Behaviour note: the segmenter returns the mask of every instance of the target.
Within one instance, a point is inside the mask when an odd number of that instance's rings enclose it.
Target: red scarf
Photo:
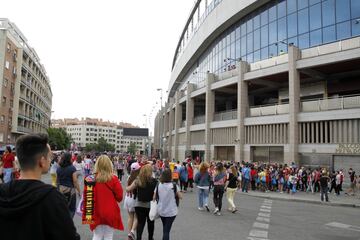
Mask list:
[[[83,199],[82,224],[93,224],[94,222],[94,189],[96,181],[95,180],[95,176],[93,175],[88,175],[84,180],[84,186]]]

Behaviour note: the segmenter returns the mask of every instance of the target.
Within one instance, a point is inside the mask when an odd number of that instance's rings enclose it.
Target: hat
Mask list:
[[[131,170],[134,171],[138,170],[142,167],[138,164],[140,163],[135,162],[131,164]]]

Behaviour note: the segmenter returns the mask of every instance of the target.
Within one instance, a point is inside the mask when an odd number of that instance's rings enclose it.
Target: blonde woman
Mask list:
[[[235,205],[234,202],[234,197],[237,189],[238,183],[238,174],[237,170],[235,166],[231,166],[230,168],[230,172],[225,186],[226,191],[226,195],[228,203],[230,207],[231,208],[227,209],[233,213],[236,213],[237,210]]]
[[[153,198],[154,191],[156,187],[157,183],[156,179],[152,177],[152,166],[149,164],[145,164],[141,169],[138,177],[131,185],[126,188],[127,192],[130,192],[136,190],[136,194],[135,211],[137,218],[138,223],[136,233],[136,239],[141,240],[143,231],[147,221],[148,229],[148,239],[151,240],[153,239],[154,229],[154,221],[149,220],[150,203]]]
[[[119,207],[118,202],[122,201],[123,197],[123,190],[120,183],[119,179],[113,174],[113,166],[111,161],[107,155],[101,155],[97,160],[95,166],[94,172],[96,184],[94,190],[94,198],[95,202],[94,209],[94,223],[90,225],[90,228],[93,232],[93,240],[111,240],[113,237],[114,229],[117,229],[123,231],[124,227],[122,221]]]

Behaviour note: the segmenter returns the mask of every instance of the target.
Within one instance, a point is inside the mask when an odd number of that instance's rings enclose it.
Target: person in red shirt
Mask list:
[[[92,229],[94,235],[92,240],[103,239],[112,239],[115,228],[116,229],[123,231],[124,229],[119,207],[118,203],[122,201],[123,197],[123,190],[119,180],[113,173],[112,163],[108,156],[102,154],[97,160],[95,166],[95,179],[96,183],[94,189],[94,222],[90,226],[91,231]]]
[[[11,147],[9,146],[7,146],[3,157],[3,161],[4,179],[4,183],[7,183],[11,181],[12,179],[12,173],[13,171],[15,158],[13,152],[12,154]]]
[[[189,163],[187,164],[188,176],[188,181],[189,187],[191,190],[189,191],[193,192],[193,187],[194,177],[193,168],[191,163]]]

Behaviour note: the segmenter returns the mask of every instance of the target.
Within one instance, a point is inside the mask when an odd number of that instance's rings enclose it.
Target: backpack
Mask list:
[[[157,183],[157,180],[153,178],[152,178],[150,182],[147,183],[145,187],[137,187],[137,197],[138,201],[145,202],[150,202],[153,198],[154,191],[156,187]]]
[[[176,206],[179,207],[179,198],[176,193],[177,193],[177,187],[176,183],[173,183],[173,189],[175,197]],[[158,204],[159,199],[158,186],[157,184],[156,189],[156,201]]]

